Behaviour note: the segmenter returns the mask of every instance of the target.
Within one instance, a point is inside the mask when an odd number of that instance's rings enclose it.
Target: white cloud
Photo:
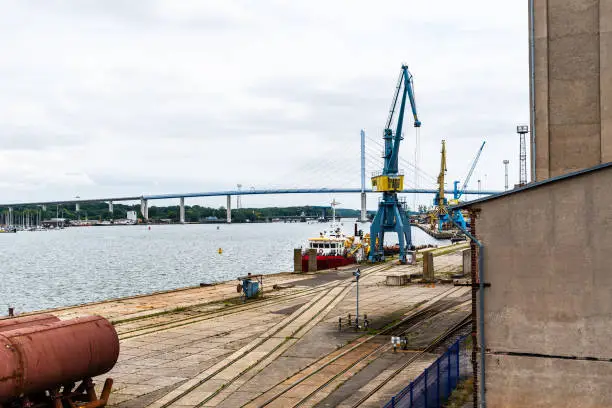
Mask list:
[[[285,182],[287,187],[345,184],[352,174],[356,186],[359,182],[359,128],[367,128],[370,136],[380,137],[401,63],[407,61],[413,74],[421,120],[421,165],[428,174],[438,173],[440,139],[446,139],[449,147],[449,180],[462,178],[482,139],[489,141],[474,177],[487,178],[487,188],[503,188],[503,158],[510,158],[511,166],[518,160],[518,139],[514,132],[515,123],[528,121],[527,14],[526,5],[515,1],[372,2],[184,1],[57,1],[52,2],[26,1],[5,2],[0,19],[0,90],[0,172],[4,201],[15,201],[88,197],[233,188],[238,183],[262,187]],[[414,131],[406,125],[406,139],[400,155],[413,162]],[[302,197],[276,197],[266,202],[303,203]],[[342,202],[357,207],[359,198],[346,198]]]

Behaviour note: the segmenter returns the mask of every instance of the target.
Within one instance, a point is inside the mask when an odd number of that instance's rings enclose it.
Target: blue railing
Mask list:
[[[391,399],[383,408],[436,408],[441,406],[448,398],[461,380],[468,378],[473,374],[470,359],[470,338],[466,336],[459,339],[441,356],[420,375]]]

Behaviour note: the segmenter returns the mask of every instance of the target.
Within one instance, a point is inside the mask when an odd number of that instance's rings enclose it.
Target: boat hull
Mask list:
[[[317,270],[331,269],[356,263],[355,257],[350,257],[326,255],[317,255]],[[308,267],[309,255],[302,255],[302,271],[308,271]]]

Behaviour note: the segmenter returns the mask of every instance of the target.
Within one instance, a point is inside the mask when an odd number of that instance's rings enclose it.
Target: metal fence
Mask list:
[[[420,375],[391,399],[383,408],[438,408],[445,402],[461,380],[468,378],[472,375],[472,367],[470,359],[471,347],[471,340],[468,335],[460,338],[441,356]]]

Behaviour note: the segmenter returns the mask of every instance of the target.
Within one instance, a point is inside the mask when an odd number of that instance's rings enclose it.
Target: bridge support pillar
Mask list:
[[[185,201],[184,197],[180,197],[179,207],[179,220],[181,224],[184,224],[185,222]]]
[[[227,217],[226,221],[227,223],[231,223],[231,196],[229,195],[227,195]]]
[[[148,222],[148,200],[143,198],[141,200],[141,212],[143,216],[145,222]]]
[[[367,202],[366,198],[366,194],[367,193],[363,192],[361,194],[361,211],[360,222],[366,222],[368,221],[367,216],[367,210],[366,206]]]
[[[8,207],[9,212],[8,213],[8,222],[7,224],[11,226],[13,225],[13,209],[12,207]]]
[[[43,204],[41,207],[42,207],[42,211],[46,211],[47,210],[47,206]]]
[[[108,211],[112,214],[114,212],[113,203],[114,202],[110,201],[108,203]]]
[[[78,212],[80,211],[80,203],[75,203],[75,211]]]

